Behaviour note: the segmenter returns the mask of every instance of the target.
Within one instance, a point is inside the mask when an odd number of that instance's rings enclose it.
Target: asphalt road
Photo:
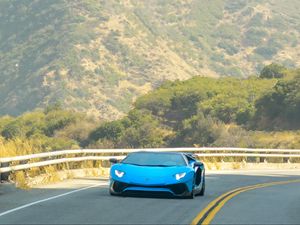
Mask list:
[[[178,199],[150,197],[117,197],[108,195],[107,181],[93,178],[77,179],[67,181],[56,184],[44,186],[27,191],[14,189],[11,185],[0,185],[0,224],[190,224],[196,216],[214,200],[223,194],[236,188],[263,183],[300,179],[300,171],[236,171],[230,172],[207,173],[207,194],[203,197],[197,197],[193,199]],[[212,218],[211,224],[300,224],[300,182],[296,183],[284,184],[249,190],[241,193],[228,200]]]

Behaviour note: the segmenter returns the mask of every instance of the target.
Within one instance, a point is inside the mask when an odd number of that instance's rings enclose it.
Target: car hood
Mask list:
[[[111,177],[115,180],[132,184],[147,185],[166,185],[180,182],[184,182],[192,177],[193,177],[194,172],[192,168],[187,166],[172,166],[168,167],[146,166],[139,166],[128,164],[114,164],[111,169]],[[179,181],[175,179],[175,174],[186,172],[186,176]],[[120,178],[115,175],[115,170],[117,170],[125,172],[124,177]]]

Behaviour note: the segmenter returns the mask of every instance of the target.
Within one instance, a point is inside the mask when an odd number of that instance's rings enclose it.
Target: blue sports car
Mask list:
[[[114,158],[109,161],[113,164],[110,170],[110,185],[109,190],[111,195],[120,195],[128,193],[142,193],[146,192],[155,193],[167,193],[179,197],[183,197],[194,198],[195,195],[204,195],[205,187],[205,166],[200,162],[190,153],[164,152],[155,152],[143,151],[141,152],[136,152],[128,154],[129,155],[120,162]]]

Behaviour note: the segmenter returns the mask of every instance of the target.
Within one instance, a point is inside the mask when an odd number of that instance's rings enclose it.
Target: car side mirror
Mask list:
[[[203,165],[201,162],[195,162],[194,165],[194,167],[199,167]]]
[[[119,161],[115,158],[111,158],[110,160],[109,158],[109,162],[113,164],[119,163],[117,162]]]

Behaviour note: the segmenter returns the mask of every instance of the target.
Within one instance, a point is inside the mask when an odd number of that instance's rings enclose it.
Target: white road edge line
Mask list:
[[[40,200],[30,203],[26,204],[16,208],[0,213],[0,217],[1,217],[8,214],[18,211],[22,209],[27,208],[34,205],[44,202],[48,201],[62,197],[78,192],[93,188],[99,186],[104,186],[109,184],[107,183],[102,183],[98,184],[90,186],[75,190],[58,195],[54,196],[44,199]]]

